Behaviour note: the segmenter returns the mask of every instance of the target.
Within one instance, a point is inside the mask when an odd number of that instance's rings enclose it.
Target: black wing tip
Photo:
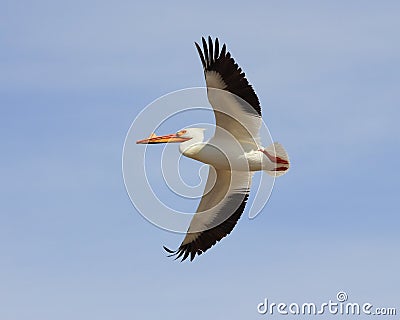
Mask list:
[[[173,254],[177,252],[170,249],[165,246],[163,246],[163,249],[168,253]]]
[[[202,36],[201,39],[201,45],[195,41],[194,43],[199,55],[205,71],[210,69],[218,58],[225,55],[226,49],[226,44],[223,44],[222,51],[219,50],[220,43],[218,37],[215,37],[214,42],[211,36],[206,37]]]
[[[240,201],[240,203],[234,212],[225,220],[216,226],[199,235],[199,238],[191,242],[180,245],[178,249],[174,251],[164,246],[163,247],[166,252],[169,253],[168,257],[175,257],[174,260],[181,258],[180,262],[184,262],[188,257],[190,261],[193,261],[195,257],[200,255],[208,250],[231,233],[241,216],[245,208],[249,195],[249,189],[247,188],[239,192],[229,196],[233,201]]]
[[[195,42],[195,46],[197,50],[201,60],[203,67],[204,70],[206,70],[206,61],[203,53],[200,46],[197,42]]]
[[[223,58],[226,54],[226,44],[224,43],[222,47],[220,56],[223,56]]]
[[[192,251],[188,248],[184,246],[182,246],[178,249],[176,250],[172,250],[168,248],[165,246],[163,246],[163,249],[168,253],[167,257],[175,257],[174,260],[179,260],[177,259],[181,258],[180,262],[182,262],[186,260],[188,258],[191,260],[189,261],[193,261],[196,256],[196,254],[199,255],[203,252],[199,251]]]
[[[238,96],[249,104],[253,108],[250,110],[249,108],[245,108],[247,112],[261,117],[261,108],[259,100],[253,88],[246,78],[245,74],[235,61],[224,42],[220,50],[220,43],[217,36],[213,44],[211,36],[206,37],[202,37],[201,40],[202,48],[196,41],[195,44],[203,66],[203,68],[205,75],[209,71],[215,71],[220,74],[227,86],[224,90],[228,91]]]

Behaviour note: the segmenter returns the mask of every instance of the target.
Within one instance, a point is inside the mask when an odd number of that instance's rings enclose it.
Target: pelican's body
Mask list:
[[[274,177],[286,173],[289,168],[289,160],[286,152],[280,144],[275,143],[265,148],[261,146],[259,134],[261,123],[261,109],[258,98],[242,71],[235,62],[224,44],[220,52],[218,38],[214,44],[209,36],[208,43],[202,38],[203,50],[195,43],[202,62],[206,81],[208,98],[214,110],[216,125],[214,136],[208,141],[204,142],[204,128],[187,128],[170,135],[160,136],[153,134],[147,139],[136,141],[141,144],[180,142],[179,150],[185,156],[201,162],[210,165],[209,174],[202,199],[188,229],[187,233],[178,250],[174,251],[164,247],[168,252],[185,260],[188,256],[192,261],[196,255],[200,255],[231,232],[244,210],[250,190],[251,180],[254,172],[263,170]]]
[[[187,128],[185,134],[181,137],[190,136],[195,137],[180,144],[179,151],[185,156],[206,164],[212,165],[215,169],[239,171],[259,171],[264,170],[273,172],[277,167],[277,163],[271,161],[265,153],[265,149],[255,144],[238,142],[234,137],[227,137],[215,136],[207,142],[203,142],[204,137],[202,128]]]

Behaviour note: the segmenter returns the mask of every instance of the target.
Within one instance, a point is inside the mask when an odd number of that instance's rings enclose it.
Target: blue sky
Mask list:
[[[256,306],[266,297],[277,302],[318,302],[333,299],[338,291],[345,290],[353,302],[369,301],[378,306],[400,307],[398,299],[399,277],[399,171],[396,164],[399,157],[400,47],[398,39],[400,4],[396,1],[296,1],[236,3],[135,3],[131,1],[0,1],[0,132],[1,136],[0,269],[0,319],[160,319],[210,318],[253,319],[266,317],[256,313]],[[207,35],[218,36],[228,47],[259,95],[265,120],[274,138],[286,146],[292,162],[291,172],[277,181],[270,200],[263,212],[254,220],[242,219],[231,235],[193,263],[178,263],[166,258],[161,245],[176,247],[183,236],[164,231],[148,223],[135,211],[125,191],[121,171],[121,156],[125,135],[132,121],[147,104],[171,91],[204,84],[200,61],[192,43]]]

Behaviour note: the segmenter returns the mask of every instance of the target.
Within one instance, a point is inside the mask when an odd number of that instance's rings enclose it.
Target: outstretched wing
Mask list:
[[[216,121],[216,136],[218,136],[218,130],[222,130],[227,131],[235,137],[238,141],[256,144],[259,142],[259,129],[261,125],[261,109],[259,100],[252,87],[246,78],[245,74],[232,57],[230,53],[226,51],[226,47],[225,43],[219,51],[219,41],[216,37],[215,45],[210,37],[208,37],[208,43],[202,38],[203,51],[198,43],[194,43],[197,49],[203,66],[207,86],[208,98],[214,110]]]
[[[216,170],[210,166],[210,168],[204,194],[201,200],[195,215],[193,217],[185,237],[179,248],[175,251],[169,249],[165,247],[163,248],[177,259],[182,257],[182,261],[186,259],[190,256],[190,260],[194,259],[196,255],[202,254],[231,232],[239,219],[244,210],[248,198],[252,175],[252,172],[244,172],[224,170]]]
[[[226,49],[225,43],[219,50],[219,40],[215,39],[215,45],[209,36],[208,43],[202,38],[203,51],[197,43],[195,43],[202,62],[206,81],[208,98],[213,108],[216,120],[216,129],[213,141],[223,142],[229,134],[244,147],[249,144],[251,148],[259,146],[259,129],[261,125],[261,110],[258,98],[242,71]],[[164,247],[171,255],[184,260],[190,256],[190,260],[206,251],[232,231],[244,210],[248,198],[251,181],[252,173],[243,171],[217,170],[210,167],[206,188],[196,213],[193,217],[184,240],[176,252]]]

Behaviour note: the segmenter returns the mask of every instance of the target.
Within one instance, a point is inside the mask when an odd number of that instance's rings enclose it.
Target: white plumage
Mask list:
[[[204,128],[186,128],[174,134],[163,136],[157,136],[153,134],[147,139],[137,141],[137,143],[146,144],[181,142],[179,149],[183,155],[210,165],[209,174],[203,196],[182,243],[176,251],[164,247],[166,251],[184,260],[190,256],[190,260],[204,252],[231,232],[244,210],[250,189],[253,172],[263,170],[271,175],[278,176],[286,173],[289,168],[289,161],[286,151],[280,144],[276,143],[265,148],[260,145],[259,131],[261,124],[261,109],[257,96],[242,71],[234,61],[224,44],[220,51],[218,38],[214,44],[209,36],[208,43],[202,38],[203,50],[195,43],[202,62],[207,86],[208,99],[213,108],[216,120],[215,135],[208,141],[204,142]]]

